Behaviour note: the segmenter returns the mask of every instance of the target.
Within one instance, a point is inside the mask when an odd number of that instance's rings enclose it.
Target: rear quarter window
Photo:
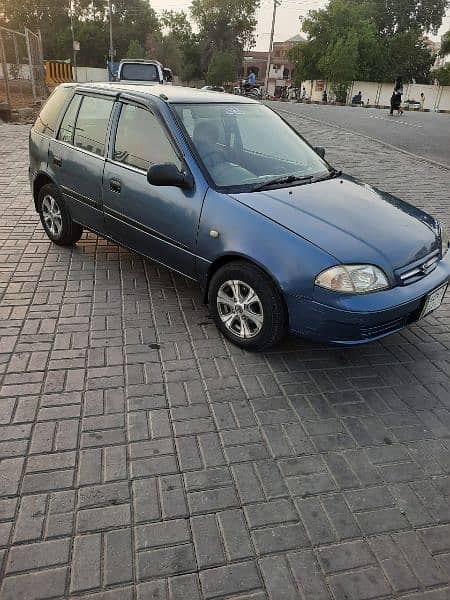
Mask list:
[[[67,99],[73,94],[73,87],[61,86],[54,90],[42,109],[33,127],[33,131],[49,136],[53,136],[55,132],[55,128],[62,109],[65,104]]]

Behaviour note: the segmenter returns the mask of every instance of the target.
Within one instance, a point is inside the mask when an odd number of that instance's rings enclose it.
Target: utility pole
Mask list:
[[[76,48],[74,32],[74,26],[73,19],[74,7],[73,0],[70,0],[70,24],[72,40],[73,58],[73,65],[74,69],[75,81],[77,81],[77,56],[76,52],[77,52]]]
[[[268,93],[268,87],[270,70],[270,66],[272,51],[274,33],[276,14],[277,5],[281,4],[281,0],[274,0],[273,11],[271,30],[269,48],[266,68],[265,83],[264,87],[266,96]]]
[[[110,44],[109,51],[110,65],[110,69],[112,69],[112,64],[114,60],[114,55],[113,38],[112,17],[112,1],[108,0],[109,12],[109,30]]]

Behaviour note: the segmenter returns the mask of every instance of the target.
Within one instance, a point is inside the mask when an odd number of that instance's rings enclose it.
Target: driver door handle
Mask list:
[[[62,165],[62,158],[55,156],[53,156],[53,164],[58,167],[61,167]]]
[[[122,185],[120,181],[116,179],[110,179],[109,183],[111,191],[115,192],[116,193],[120,193],[121,191],[121,185]]]

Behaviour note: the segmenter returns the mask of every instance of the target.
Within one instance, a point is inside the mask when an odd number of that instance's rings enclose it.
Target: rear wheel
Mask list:
[[[55,243],[59,245],[73,245],[81,238],[83,231],[82,226],[74,222],[71,217],[62,197],[57,187],[51,183],[43,186],[39,192],[38,199],[38,210],[44,230],[49,238]]]
[[[278,343],[286,332],[287,320],[286,310],[280,293],[272,280],[259,268],[245,261],[236,261],[223,266],[213,275],[209,288],[208,300],[211,313],[218,328],[233,343],[245,349],[259,351],[267,350]]]

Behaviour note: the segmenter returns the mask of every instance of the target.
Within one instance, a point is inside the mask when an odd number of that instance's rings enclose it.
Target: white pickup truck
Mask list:
[[[125,59],[120,62],[118,69],[117,80],[135,83],[150,83],[171,85],[173,77],[171,69],[164,67],[159,61],[143,59]]]

